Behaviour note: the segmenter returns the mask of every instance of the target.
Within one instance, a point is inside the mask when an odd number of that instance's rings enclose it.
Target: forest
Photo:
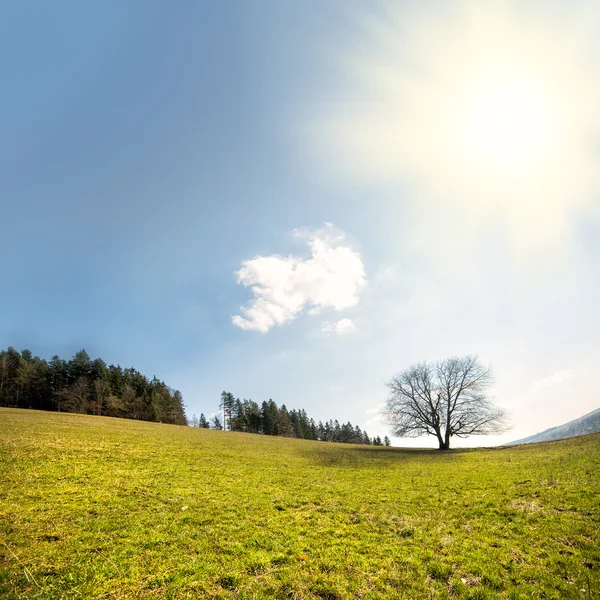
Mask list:
[[[84,348],[67,361],[56,355],[48,361],[32,354],[29,350],[18,351],[10,347],[0,352],[0,406],[86,414],[209,428],[295,438],[334,442],[375,445],[390,445],[387,435],[382,441],[379,436],[372,438],[364,431],[350,423],[340,424],[337,419],[321,423],[309,418],[305,410],[288,410],[284,404],[280,407],[271,399],[260,404],[250,400],[235,398],[232,393],[222,392],[218,414],[213,415],[209,422],[203,414],[187,419],[182,394],[154,376],[151,380],[135,369],[106,364],[102,358],[92,359]]]
[[[56,355],[49,361],[33,355],[29,350],[18,351],[10,347],[0,352],[0,406],[80,413],[184,425],[186,420],[182,395],[155,377],[150,380],[136,369],[106,364],[101,358],[92,359],[83,348],[67,361]]]
[[[190,420],[190,426],[269,435],[321,441],[386,446],[391,445],[387,435],[382,441],[379,435],[371,439],[367,432],[349,422],[340,425],[337,419],[317,423],[313,418],[309,418],[305,410],[288,410],[285,404],[280,407],[271,399],[263,401],[261,405],[251,400],[235,398],[230,392],[222,391],[219,409],[220,415],[214,415],[209,422],[203,413],[198,418],[194,414]]]

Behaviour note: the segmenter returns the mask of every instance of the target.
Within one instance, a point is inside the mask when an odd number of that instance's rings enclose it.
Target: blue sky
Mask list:
[[[471,444],[515,439],[578,416],[599,406],[595,377],[600,361],[600,186],[598,181],[600,77],[599,9],[592,3],[482,3],[266,2],[136,2],[5,4],[0,8],[0,60],[4,81],[0,104],[1,235],[4,249],[0,341],[42,356],[70,356],[83,346],[93,355],[158,376],[183,392],[188,414],[214,411],[223,388],[256,401],[272,398],[322,419],[352,420],[376,435],[388,432],[376,417],[390,375],[412,363],[474,352],[496,372],[495,398],[511,412],[515,428],[503,437],[467,441]]]

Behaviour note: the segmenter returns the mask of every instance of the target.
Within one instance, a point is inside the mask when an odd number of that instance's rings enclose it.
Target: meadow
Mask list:
[[[286,598],[525,599],[600,598],[600,435],[519,447],[442,452],[323,443],[90,416],[2,408],[0,412],[0,597],[8,599],[107,598]]]

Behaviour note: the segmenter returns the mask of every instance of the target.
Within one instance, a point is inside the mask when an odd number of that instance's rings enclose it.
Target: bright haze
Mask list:
[[[490,445],[527,436],[600,407],[597,381],[600,363],[600,9],[598,2],[273,2],[194,2],[10,3],[0,7],[0,61],[4,78],[0,112],[2,281],[1,341],[47,358],[56,353],[67,358],[83,346],[92,355],[160,377],[183,393],[188,415],[215,412],[222,389],[259,402],[269,398],[323,420],[351,421],[377,436],[389,433],[378,417],[390,376],[412,364],[474,353],[495,370],[494,398],[510,412],[514,429],[503,436],[469,439],[454,445]],[[435,440],[392,440],[395,445],[435,445]]]

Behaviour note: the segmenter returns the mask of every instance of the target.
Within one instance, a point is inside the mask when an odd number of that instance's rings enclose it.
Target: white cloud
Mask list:
[[[572,368],[567,370],[560,371],[553,373],[553,374],[535,381],[532,386],[532,391],[537,391],[551,387],[561,383],[573,377],[574,375],[574,371]]]
[[[241,268],[236,273],[238,283],[251,288],[254,296],[246,306],[241,308],[241,314],[232,317],[233,324],[245,330],[253,330],[265,333],[275,326],[284,324],[292,320],[307,306],[311,315],[317,314],[323,309],[329,308],[339,311],[356,305],[359,300],[359,294],[366,284],[363,262],[359,254],[345,242],[345,234],[329,223],[325,223],[321,229],[315,230],[296,229],[292,232],[295,238],[305,240],[311,252],[311,258],[278,255],[258,256],[243,262]]]
[[[323,324],[322,331],[324,333],[341,334],[345,334],[350,333],[356,330],[356,326],[351,319],[347,318],[342,319],[332,323],[327,322]]]

